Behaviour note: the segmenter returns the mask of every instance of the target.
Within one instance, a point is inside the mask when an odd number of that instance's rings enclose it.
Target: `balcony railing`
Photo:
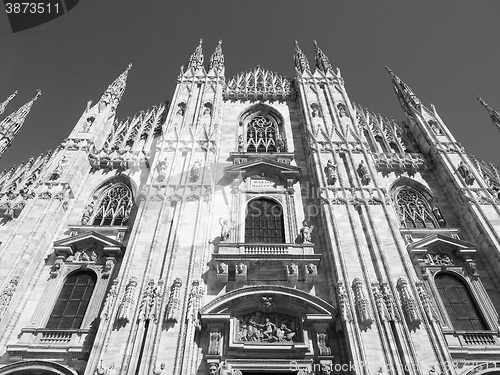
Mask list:
[[[7,346],[7,351],[12,358],[28,358],[35,357],[41,353],[45,353],[45,355],[61,359],[69,357],[74,358],[84,358],[90,351],[92,343],[91,333],[90,329],[78,329],[58,330],[42,328],[23,328],[18,342]]]
[[[453,331],[451,332],[443,332],[450,348],[464,348],[466,347],[470,349],[478,348],[490,347],[491,349],[500,350],[500,333],[496,332],[484,331]]]
[[[304,244],[291,244],[253,243],[220,243],[216,252],[216,254],[223,256],[224,255],[232,256],[239,255],[245,255],[249,256],[254,255],[265,255],[274,256],[272,255],[281,256],[286,255],[295,256],[314,256],[314,249],[313,244],[308,243]]]

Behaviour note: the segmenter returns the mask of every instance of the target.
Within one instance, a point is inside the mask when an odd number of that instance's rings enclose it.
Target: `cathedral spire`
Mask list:
[[[326,74],[329,71],[333,71],[332,65],[331,65],[327,56],[326,56],[318,45],[316,40],[313,41],[316,51],[315,56],[315,60],[316,68]]]
[[[309,63],[306,57],[300,48],[297,41],[295,41],[295,52],[293,58],[296,70],[301,73],[302,73],[307,70],[308,71],[310,71],[310,68]]]
[[[420,101],[408,85],[402,81],[399,77],[394,74],[390,68],[386,66],[385,68],[390,74],[394,89],[399,100],[401,105],[407,114],[411,114],[411,108],[415,108],[422,103]]]
[[[17,89],[15,92],[8,97],[5,101],[0,104],[0,114],[3,114],[5,110],[6,107],[13,98],[18,94]]]
[[[38,98],[41,94],[41,90],[37,89],[34,97],[30,101],[8,116],[0,123],[0,157],[3,153],[11,143],[13,139],[18,133],[24,122],[27,116],[30,111],[33,104]]]
[[[500,113],[497,111],[491,108],[482,98],[478,96],[478,99],[479,101],[487,110],[493,123],[496,125],[497,129],[499,129],[500,131]]]
[[[203,66],[204,59],[202,49],[202,44],[203,40],[201,39],[200,38],[199,44],[196,48],[194,52],[191,56],[187,66],[187,69],[191,69],[197,70],[201,67]]]
[[[218,44],[215,50],[210,59],[209,70],[213,69],[214,71],[221,72],[224,70],[224,56],[222,50],[222,40],[219,40]]]
[[[125,90],[127,81],[128,73],[132,66],[132,64],[129,64],[126,70],[110,85],[108,87],[102,96],[99,103],[106,105],[111,104],[112,109],[116,109],[118,105]]]

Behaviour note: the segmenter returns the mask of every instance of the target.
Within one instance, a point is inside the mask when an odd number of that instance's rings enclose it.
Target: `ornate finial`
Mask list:
[[[6,107],[9,103],[18,93],[17,89],[16,91],[7,98],[4,102],[0,104],[0,114],[4,113]]]
[[[196,48],[194,52],[191,56],[187,67],[188,69],[192,68],[192,69],[196,70],[203,66],[204,59],[202,51],[202,44],[203,40],[201,39],[200,38],[199,44]]]
[[[302,73],[306,70],[310,71],[310,67],[308,61],[306,57],[300,48],[297,41],[295,41],[295,49],[294,58],[293,56],[295,66],[298,71]]]
[[[32,101],[35,101],[41,96],[42,92],[40,89],[37,89],[35,95],[32,99]]]
[[[493,123],[494,123],[499,130],[500,130],[500,113],[497,111],[491,108],[480,96],[477,97],[479,101],[487,110]]]
[[[221,72],[224,68],[224,57],[222,51],[222,40],[219,40],[218,44],[215,50],[210,59],[209,70],[213,69],[216,71]]]
[[[393,72],[390,68],[386,66],[385,68],[390,74],[394,89],[399,100],[401,105],[407,114],[411,115],[411,108],[416,108],[421,102],[413,92],[410,87],[406,84],[397,76]]]
[[[5,144],[4,142],[0,147],[0,157],[5,150],[10,144],[13,138],[17,135],[25,120],[27,116],[30,111],[33,104],[41,94],[41,90],[38,89],[35,95],[29,102],[25,104],[15,112],[12,113],[0,122],[0,130],[1,138],[5,138],[9,141]]]
[[[127,67],[125,71],[109,86],[100,99],[100,103],[106,105],[110,104],[113,109],[116,109],[126,88],[126,84],[129,70],[132,68],[131,62]]]
[[[329,70],[333,71],[332,65],[331,65],[327,56],[326,56],[318,45],[316,40],[313,41],[313,42],[316,49],[315,58],[315,60],[316,68],[326,74]]]

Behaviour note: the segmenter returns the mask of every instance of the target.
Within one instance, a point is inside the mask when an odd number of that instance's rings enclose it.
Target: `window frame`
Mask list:
[[[284,213],[284,209],[282,204],[274,199],[266,196],[261,196],[250,199],[246,203],[245,209],[244,228],[244,243],[270,243],[275,244],[282,243],[286,243],[285,220]],[[248,225],[249,221],[249,209],[253,203],[258,201],[263,201],[272,202],[274,211],[274,207],[279,207],[280,213],[280,219],[277,225],[281,227],[274,229],[281,232],[281,236],[268,236],[264,237],[267,239],[271,238],[275,239],[279,239],[282,241],[275,241],[269,242],[265,240],[253,241],[248,241],[247,238],[250,237],[247,232],[250,226]],[[269,233],[269,228],[265,230]],[[253,226],[252,229],[256,229]],[[264,220],[260,220],[261,222]]]
[[[436,295],[439,299],[441,309],[444,317],[445,315],[448,325],[449,323],[450,328],[456,331],[489,331],[490,327],[474,294],[470,287],[469,282],[456,272],[444,271],[439,271],[434,273],[432,280],[437,293]],[[445,291],[450,288],[441,288],[436,281],[436,277],[447,277],[456,281],[461,285],[462,289],[466,294],[469,301],[463,301],[463,297],[461,301],[455,301],[455,304],[467,302],[471,305],[466,307],[467,314],[469,315],[471,310],[473,310],[477,317],[477,321],[481,328],[475,328],[473,323],[471,323],[472,327],[466,328],[459,326],[460,321],[465,321],[468,319],[453,318],[452,315],[458,315],[455,308],[447,303],[441,290]]]
[[[66,276],[63,284],[60,289],[45,326],[45,328],[52,330],[68,330],[81,329],[87,313],[89,309],[91,301],[96,289],[97,283],[97,277],[94,272],[87,270],[80,269],[70,273]],[[83,313],[78,313],[82,307],[82,298],[80,298],[76,314],[65,314],[68,307],[73,302],[72,299],[73,295],[78,286],[79,277],[86,275],[89,276],[82,295],[83,298],[87,293],[89,281],[93,281],[90,294],[87,298]],[[63,293],[69,292],[68,298],[65,298],[64,307],[59,317],[55,317],[53,322],[51,320],[60,302],[63,297]],[[73,316],[73,321],[70,327],[62,327],[64,320],[70,318],[68,317]],[[75,278],[74,284],[69,284],[67,283],[74,278]],[[72,285],[71,291],[67,289],[69,285]],[[80,320],[79,324],[74,325],[79,318]],[[50,324],[56,322],[58,324]]]

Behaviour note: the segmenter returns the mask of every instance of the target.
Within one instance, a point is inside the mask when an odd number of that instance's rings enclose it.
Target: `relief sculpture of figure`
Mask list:
[[[255,316],[251,316],[247,323],[247,340],[250,341],[260,341],[262,335],[259,328],[257,328],[261,325],[259,324],[255,321]]]
[[[270,321],[268,317],[267,319],[266,317],[265,322],[262,326],[266,329],[262,332],[264,336],[264,339],[271,339],[275,336],[273,334],[276,330],[276,325],[271,322]]]
[[[279,328],[276,329],[276,335],[278,339],[278,341],[292,341],[294,336],[295,336],[295,332],[294,332],[290,329],[284,323],[282,324],[281,324]]]

